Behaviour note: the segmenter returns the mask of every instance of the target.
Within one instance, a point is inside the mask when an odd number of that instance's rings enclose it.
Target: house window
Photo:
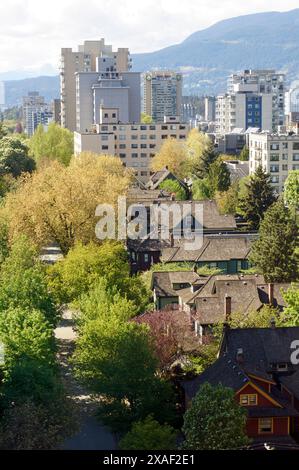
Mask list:
[[[277,365],[277,371],[287,371],[288,369],[288,364],[286,363],[280,363],[278,364]]]
[[[259,418],[258,423],[258,430],[259,434],[269,434],[273,433],[273,418]]]
[[[144,256],[144,262],[147,263],[149,262],[149,254],[145,253]]]
[[[257,394],[241,394],[240,397],[240,405],[245,406],[253,406],[257,405],[258,400],[257,399]]]

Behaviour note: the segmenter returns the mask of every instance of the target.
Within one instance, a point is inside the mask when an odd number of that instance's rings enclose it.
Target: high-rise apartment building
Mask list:
[[[23,103],[22,110],[24,127],[24,131],[30,136],[32,136],[39,124],[46,126],[53,120],[53,112],[45,102],[44,97],[39,95],[39,93],[34,91],[35,92],[29,92],[27,97],[23,97]]]
[[[284,125],[285,119],[284,113],[285,99],[285,75],[271,70],[245,70],[244,72],[231,75],[228,80],[228,86],[227,93],[217,97],[216,108],[216,131],[222,134],[230,132],[235,128],[240,128],[245,130],[251,127],[259,128],[262,130],[277,131],[278,127]]]
[[[284,184],[290,171],[295,170],[299,170],[299,134],[276,134],[265,132],[257,132],[249,134],[249,168],[250,174],[253,174],[260,164],[266,172],[270,173],[271,177],[271,183],[279,194],[283,191]]]
[[[76,131],[88,132],[93,125],[100,122],[100,116],[102,108],[112,109],[116,110],[113,117],[111,115],[112,122],[125,123],[135,123],[140,122],[141,103],[140,92],[140,74],[136,72],[118,72],[109,58],[98,58],[97,72],[80,72],[76,73]]]
[[[179,119],[181,115],[182,99],[182,74],[169,71],[156,71],[152,72],[144,73],[144,104],[143,109],[146,114],[151,116],[154,122],[163,122],[165,116],[177,116]]]
[[[109,65],[119,72],[125,72],[131,69],[131,61],[128,48],[120,48],[116,51],[113,50],[111,45],[106,45],[104,39],[96,41],[85,41],[83,45],[79,45],[77,51],[74,51],[70,48],[61,48],[60,78],[61,104],[61,125],[73,131],[76,130],[76,79],[75,74],[79,72],[97,72],[98,58],[101,58],[102,62],[109,59]]]
[[[205,121],[209,122],[213,122],[215,121],[216,113],[216,97],[214,96],[206,96],[204,102],[204,113],[205,111],[204,117]]]

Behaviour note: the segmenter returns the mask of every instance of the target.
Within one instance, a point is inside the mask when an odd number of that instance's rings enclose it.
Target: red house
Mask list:
[[[184,386],[187,406],[196,394],[203,383],[208,382],[212,385],[216,385],[220,383],[224,386],[232,388],[235,392],[235,397],[240,406],[246,407],[248,414],[246,427],[248,436],[252,439],[252,449],[267,446],[278,448],[299,448],[299,365],[292,361],[293,346],[295,341],[299,339],[299,328],[276,328],[273,323],[272,328],[230,329],[226,329],[221,345],[218,359],[200,375],[193,380],[184,382]]]

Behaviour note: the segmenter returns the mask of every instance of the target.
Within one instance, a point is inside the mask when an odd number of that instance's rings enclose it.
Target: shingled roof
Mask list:
[[[221,384],[237,391],[249,381],[253,382],[255,380],[251,376],[266,378],[272,382],[273,365],[280,363],[290,363],[291,347],[292,342],[299,338],[299,327],[285,327],[283,328],[257,328],[235,329],[226,329],[221,346],[218,359],[201,374],[191,381],[185,381],[183,385],[189,399],[193,398],[202,384],[207,382],[213,385]],[[294,393],[299,397],[299,388],[298,379],[299,365],[290,365],[290,375],[281,377],[282,383],[288,383]],[[277,388],[273,388],[271,395],[277,401],[287,410],[288,416],[298,414],[286,401],[286,399]],[[237,352],[242,350],[243,361],[241,363],[237,361]],[[274,410],[270,413],[273,417]]]
[[[156,295],[160,297],[169,297],[176,296],[180,295],[181,291],[186,289],[174,289],[173,286],[175,284],[190,284],[189,291],[192,295],[191,289],[191,285],[195,284],[200,285],[204,285],[207,281],[209,277],[203,276],[199,276],[196,272],[192,271],[167,271],[165,272],[153,272],[152,277],[152,288],[155,289]]]
[[[268,289],[269,291],[269,285],[265,281],[263,276],[249,275],[219,275],[212,276],[201,290],[195,294],[192,300],[192,304],[195,304],[196,310],[194,317],[201,325],[217,323],[225,321],[225,296],[231,297],[231,313],[241,312],[246,314],[252,311],[257,311],[265,304],[270,304]],[[284,284],[274,283],[274,296],[272,305],[281,309],[285,304],[281,291],[287,290],[290,284],[282,283]]]
[[[233,259],[239,260],[243,260],[247,259],[251,248],[252,240],[248,235],[205,235],[203,238],[203,244],[201,248],[196,250],[186,250],[185,245],[185,240],[179,241],[175,241],[175,247],[166,247],[162,249],[162,254],[161,258],[163,262],[202,262],[225,261]]]

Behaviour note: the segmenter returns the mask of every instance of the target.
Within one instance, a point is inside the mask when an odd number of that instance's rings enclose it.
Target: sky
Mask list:
[[[48,0],[11,0],[0,3],[0,74],[14,70],[31,71],[45,73],[49,73],[58,67],[60,47],[75,47],[86,39],[96,39],[104,37],[107,43],[116,47],[129,47],[132,53],[153,51],[180,42],[194,32],[205,28],[222,19],[263,11],[287,11],[298,7],[298,0],[285,0],[282,5],[281,0],[253,0],[246,2],[238,0]]]

